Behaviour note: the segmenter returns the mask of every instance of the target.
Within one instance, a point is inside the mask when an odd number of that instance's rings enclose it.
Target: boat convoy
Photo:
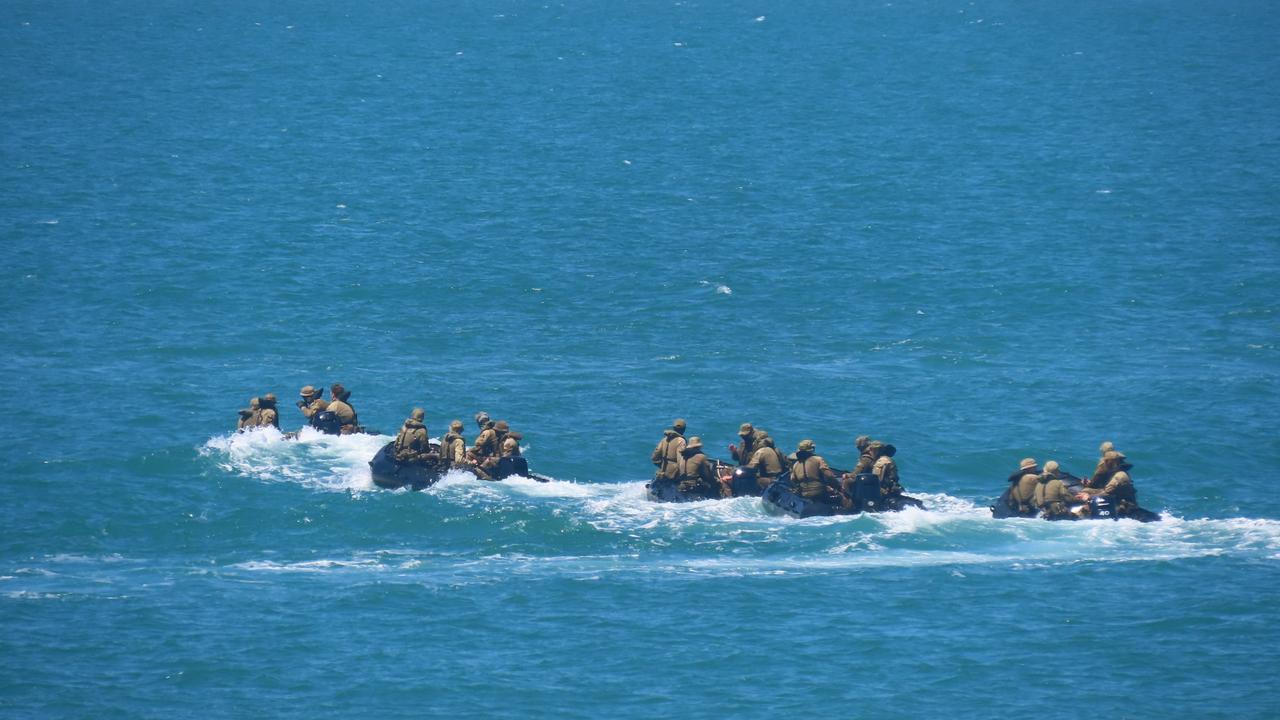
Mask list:
[[[677,419],[665,433],[650,459],[658,469],[653,480],[646,484],[646,497],[653,502],[678,503],[758,496],[767,512],[798,518],[892,512],[926,507],[920,499],[905,494],[898,480],[894,446],[860,436],[855,443],[861,455],[853,471],[834,470],[817,454],[812,440],[802,440],[795,453],[783,457],[767,433],[744,422],[739,433],[742,444],[728,446],[736,462],[706,457],[699,437],[684,438],[685,421]],[[480,433],[469,448],[461,436],[462,423],[455,420],[441,442],[428,440],[420,408],[407,420],[395,439],[382,447],[369,462],[373,482],[380,488],[423,490],[440,481],[451,469],[469,472],[481,479],[495,482],[518,476],[546,483],[552,478],[532,472],[519,446],[522,435],[482,412],[475,417]],[[1051,520],[1133,519],[1142,522],[1160,521],[1160,515],[1139,506],[1125,457],[1108,442],[1102,444],[1099,466],[1088,480],[1061,471],[1055,461],[1046,462],[1043,472],[1033,458],[1026,458],[1008,479],[1009,485],[990,508],[993,519],[1036,518]],[[334,400],[326,404],[315,387],[304,386],[298,405],[311,427],[325,434],[374,434],[359,425],[344,388],[334,385]],[[268,424],[279,428],[274,395],[268,394],[241,411],[240,432]]]

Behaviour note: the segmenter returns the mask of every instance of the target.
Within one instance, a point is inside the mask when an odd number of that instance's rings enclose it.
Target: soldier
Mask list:
[[[1024,458],[1020,463],[1020,468],[1009,476],[1011,486],[1008,503],[1010,508],[1016,511],[1019,515],[1029,517],[1034,516],[1036,512],[1034,505],[1034,494],[1036,486],[1039,482],[1040,470],[1038,464],[1034,458]]]
[[[802,497],[832,504],[837,504],[845,508],[852,507],[852,502],[841,490],[835,474],[821,456],[816,455],[816,447],[812,439],[804,439],[798,445],[795,454],[796,460],[791,469],[791,479],[798,492]]]
[[[868,435],[858,436],[855,440],[855,447],[859,453],[859,459],[850,475],[856,475],[862,473],[871,472],[875,462],[875,458],[868,451],[872,441]]]
[[[340,433],[344,435],[359,432],[358,418],[354,408],[347,402],[351,394],[339,383],[334,383],[330,389],[330,399],[327,410],[337,416],[341,424]]]
[[[740,466],[748,463],[753,455],[755,450],[758,446],[758,436],[751,423],[748,422],[741,425],[738,433],[742,443],[741,449],[732,443],[728,448],[733,458]]]
[[[1127,517],[1139,508],[1137,500],[1136,489],[1128,473],[1122,470],[1117,470],[1111,476],[1104,488],[1086,488],[1076,497],[1081,500],[1086,501],[1093,496],[1105,496],[1111,500],[1119,517]]]
[[[469,453],[472,460],[482,462],[498,455],[499,447],[497,440],[497,434],[494,428],[495,424],[486,413],[477,413],[476,421],[482,429]]]
[[[1072,519],[1076,517],[1069,511],[1069,505],[1074,498],[1063,479],[1070,475],[1060,471],[1059,462],[1050,460],[1046,463],[1035,490],[1033,501],[1034,505],[1041,510],[1043,518],[1049,520]]]
[[[502,440],[501,451],[501,457],[517,457],[521,455],[520,447],[518,441],[509,435]]]
[[[773,439],[762,431],[759,439],[760,445],[746,465],[755,469],[757,473],[757,482],[760,488],[766,488],[776,480],[786,469],[784,458],[777,450]]]
[[[416,407],[409,418],[405,420],[394,442],[394,456],[396,461],[400,463],[424,463],[437,457],[432,451],[429,442],[429,434],[423,422],[425,415],[424,410]]]
[[[260,404],[260,398],[254,396],[249,403],[249,407],[238,411],[239,417],[237,425],[237,431],[242,432],[257,426]]]
[[[323,390],[308,385],[301,388],[300,393],[301,399],[296,403],[300,410],[311,426],[315,426],[315,420],[317,415],[327,409],[328,403],[322,398]]]
[[[690,438],[681,452],[680,472],[678,489],[684,493],[710,499],[724,497],[724,489],[711,463],[703,452],[701,439],[697,436]]]
[[[450,425],[450,429],[441,442],[441,456],[451,466],[460,467],[466,465],[466,456],[467,450],[465,440],[462,435],[464,427],[460,420],[453,420]]]
[[[888,498],[903,495],[903,488],[900,483],[898,471],[896,464],[892,458],[897,453],[894,445],[876,441],[871,443],[869,447],[875,460],[871,471],[880,481],[881,496]]]
[[[260,427],[270,426],[279,429],[279,424],[277,408],[277,396],[273,393],[267,393],[260,401],[260,409],[258,417],[257,424]]]
[[[1088,483],[1084,484],[1086,488],[1096,489],[1105,487],[1114,475],[1119,472],[1128,472],[1133,466],[1126,462],[1126,456],[1119,451],[1111,450],[1104,453]]]
[[[504,442],[510,433],[510,427],[506,420],[499,420],[494,424],[495,442],[495,446],[498,450],[499,456]]]
[[[686,428],[685,420],[677,418],[671,427],[664,430],[664,435],[655,448],[651,456],[651,460],[658,469],[655,473],[655,480],[675,482],[680,474],[680,454],[686,445],[683,435]]]

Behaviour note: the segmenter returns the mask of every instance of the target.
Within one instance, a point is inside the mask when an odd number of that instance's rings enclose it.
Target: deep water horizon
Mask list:
[[[1278,292],[1280,285],[1280,18],[1264,3],[764,2],[502,3],[10,3],[0,19],[0,226],[10,254],[0,273],[0,343],[13,383],[0,493],[0,717],[771,717],[790,712],[864,718],[981,717],[1273,718],[1280,714],[1280,561]],[[894,443],[903,483],[927,508],[875,516],[798,520],[768,515],[755,498],[667,506],[644,499],[650,451],[676,416],[720,458],[744,420],[768,430],[788,453],[805,437],[836,467],[852,466],[861,433]],[[418,406],[433,436],[482,409],[522,431],[530,467],[554,480],[483,483],[462,472],[421,493],[376,489],[366,463]],[[1126,452],[1142,504],[1165,515],[1162,523],[995,521],[987,509],[1023,456],[1089,473],[1104,439]],[[253,396],[277,393],[284,430],[299,428],[298,388],[343,382],[371,436],[235,434],[236,411]]]

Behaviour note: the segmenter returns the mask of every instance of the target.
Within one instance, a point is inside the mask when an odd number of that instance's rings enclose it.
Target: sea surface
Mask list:
[[[778,718],[1278,718],[1280,702],[1280,13],[1265,1],[816,1],[88,2],[12,0],[0,7],[0,346],[6,406],[0,462],[0,715],[5,718],[348,717]],[[677,415],[721,458],[744,420],[768,430],[787,452],[809,437],[833,466],[850,467],[860,433],[894,443],[903,482],[928,508],[890,515],[801,520],[769,516],[755,498],[666,506],[645,500],[650,451]],[[521,431],[532,469],[555,479],[487,484],[457,472],[424,493],[377,490],[366,463],[416,405],[434,436],[483,409]],[[1164,514],[1162,523],[994,521],[987,509],[1023,456],[1089,473],[1104,439],[1128,454],[1142,505]],[[301,385],[343,382],[371,436],[235,434],[236,409],[275,391],[286,431],[303,424],[293,405]]]

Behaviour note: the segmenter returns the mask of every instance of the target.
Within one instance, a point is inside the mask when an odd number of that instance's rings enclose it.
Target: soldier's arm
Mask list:
[[[660,466],[665,452],[664,444],[668,441],[664,438],[664,440],[660,441],[655,448],[651,456],[651,462],[656,466]]]

